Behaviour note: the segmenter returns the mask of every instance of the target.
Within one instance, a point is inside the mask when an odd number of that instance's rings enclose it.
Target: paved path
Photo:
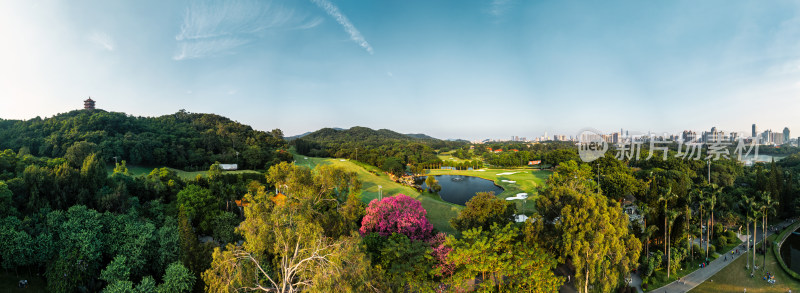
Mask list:
[[[690,274],[685,276],[680,280],[675,281],[662,287],[648,292],[660,293],[663,292],[674,293],[681,292],[687,292],[702,283],[741,256],[748,255],[740,250],[740,254],[732,257],[729,250],[726,254],[728,254],[728,258],[726,262],[724,256],[710,262],[709,265],[702,269],[698,269]],[[792,223],[787,220],[778,225],[778,232]],[[757,244],[762,238],[762,232],[759,230],[756,236]],[[774,231],[768,231],[767,236],[773,235]],[[750,237],[745,235],[742,237]]]

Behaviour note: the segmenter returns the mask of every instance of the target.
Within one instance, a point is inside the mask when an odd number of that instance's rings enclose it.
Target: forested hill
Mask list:
[[[173,114],[156,117],[137,117],[118,112],[109,112],[102,110],[76,110],[44,119],[38,117],[30,120],[0,120],[0,149],[22,150],[37,156],[54,157],[64,157],[72,146],[73,152],[86,151],[98,152],[106,162],[113,162],[114,156],[131,164],[166,166],[190,170],[203,170],[216,161],[224,163],[238,163],[242,169],[262,169],[277,162],[291,160],[282,132],[278,129],[267,132],[255,130],[251,127],[214,114],[190,113],[183,110]]]
[[[439,141],[439,140],[426,135],[417,134],[411,135],[402,134],[391,130],[385,129],[374,130],[369,128],[356,126],[345,130],[339,130],[331,128],[324,128],[311,133],[302,137],[304,140],[318,142],[335,142],[344,143],[342,142],[357,141],[366,144],[383,144],[389,141]]]
[[[445,151],[466,146],[464,142],[447,141],[433,138],[426,135],[408,135],[385,129],[375,130],[364,127],[353,127],[346,130],[338,130],[330,128],[324,128],[292,141],[298,153],[305,155],[321,157],[333,157],[355,159],[380,167],[387,171],[401,173],[406,164],[412,164],[435,163],[440,161],[436,155],[436,151]]]

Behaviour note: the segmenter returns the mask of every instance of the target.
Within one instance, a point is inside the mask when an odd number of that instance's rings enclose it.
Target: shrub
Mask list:
[[[736,239],[737,238],[736,233],[730,230],[729,230],[725,233],[726,235],[726,236],[729,240],[734,239]]]
[[[722,225],[718,223],[714,225],[713,228],[712,233],[713,231],[714,236],[719,236],[723,235],[724,229]]]
[[[711,245],[710,244],[708,248],[709,254],[710,254],[716,251],[716,247],[712,244]]]
[[[692,249],[695,254],[701,251],[701,248],[699,244],[693,244],[692,247]]]
[[[723,246],[727,245],[728,241],[727,237],[723,236],[718,236],[716,239],[716,241],[719,246]]]

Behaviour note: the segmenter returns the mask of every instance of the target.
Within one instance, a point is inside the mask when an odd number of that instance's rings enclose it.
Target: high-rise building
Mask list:
[[[684,142],[692,142],[696,140],[697,139],[697,135],[696,132],[688,130],[684,130],[682,134],[682,138]]]
[[[751,137],[755,138],[757,135],[757,131],[756,124],[752,124],[752,132]]]
[[[790,131],[788,127],[785,127],[783,130],[783,141],[784,143],[788,143],[790,139]]]

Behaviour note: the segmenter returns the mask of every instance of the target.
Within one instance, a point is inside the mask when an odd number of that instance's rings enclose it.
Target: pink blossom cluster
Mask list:
[[[432,249],[431,254],[435,261],[434,268],[439,268],[439,276],[443,276],[448,277],[452,275],[455,271],[455,264],[448,260],[448,254],[452,251],[452,247],[445,245],[446,236],[443,232],[439,232],[428,241],[428,242]]]
[[[372,200],[366,209],[366,214],[362,221],[362,225],[359,231],[361,235],[376,232],[385,237],[389,236],[393,233],[398,233],[403,234],[413,240],[428,240],[432,235],[433,226],[425,216],[427,212],[421,205],[419,201],[402,194],[396,196],[383,198],[382,200]]]

